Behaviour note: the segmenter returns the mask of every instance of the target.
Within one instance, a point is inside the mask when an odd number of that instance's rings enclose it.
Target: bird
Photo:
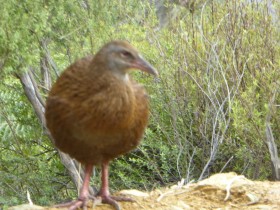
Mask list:
[[[89,183],[93,167],[101,165],[101,187],[99,193],[94,197],[101,197],[102,202],[111,205],[117,210],[121,209],[117,201],[132,201],[132,199],[121,197],[112,196],[109,191],[109,163],[116,158],[131,151],[139,145],[148,123],[150,109],[149,106],[149,98],[144,87],[133,79],[129,73],[133,70],[139,70],[158,77],[158,71],[146,60],[142,56],[129,42],[121,40],[114,40],[107,43],[94,55],[87,56],[76,61],[63,71],[51,88],[47,97],[45,113],[46,123],[48,129],[54,139],[55,146],[61,151],[68,154],[85,166],[85,173],[83,182],[78,199],[60,206],[67,207],[72,210],[80,208],[86,208],[87,201],[90,197],[89,192]]]

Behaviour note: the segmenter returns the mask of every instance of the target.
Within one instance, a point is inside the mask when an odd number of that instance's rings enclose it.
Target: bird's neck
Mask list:
[[[118,79],[127,84],[128,82],[129,84],[129,77],[128,73],[122,73],[124,74],[117,72],[113,72],[114,76]]]

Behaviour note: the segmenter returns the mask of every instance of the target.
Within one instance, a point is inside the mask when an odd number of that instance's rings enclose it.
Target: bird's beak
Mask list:
[[[141,56],[140,56],[132,63],[131,68],[135,68],[143,71],[153,75],[158,76],[158,71],[148,62]]]

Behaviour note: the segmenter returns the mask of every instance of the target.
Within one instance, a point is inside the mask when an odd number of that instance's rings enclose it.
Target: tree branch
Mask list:
[[[36,82],[32,76],[32,74],[29,70],[29,72],[22,73],[20,74],[16,74],[22,85],[24,92],[32,106],[46,134],[54,144],[54,140],[51,135],[46,126],[46,122],[44,114],[45,110],[45,103],[42,103],[42,99],[37,86]],[[63,165],[66,167],[73,182],[78,190],[82,185],[82,178],[84,174],[83,170],[79,171],[75,165],[74,160],[72,159],[66,154],[58,150],[57,150]],[[90,188],[90,194],[93,195],[94,191]]]
[[[266,134],[267,142],[266,141],[269,151],[273,168],[272,169],[273,172],[276,180],[280,180],[280,160],[278,156],[278,152],[276,143],[275,142],[273,132],[271,126],[271,122],[270,124],[272,113],[272,107],[275,100],[276,91],[275,91],[269,103],[269,110],[266,116],[266,131],[265,129]]]

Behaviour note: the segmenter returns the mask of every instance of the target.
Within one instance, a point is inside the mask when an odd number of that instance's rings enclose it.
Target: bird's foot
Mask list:
[[[108,204],[113,206],[116,210],[121,210],[121,208],[119,204],[118,205],[117,201],[132,202],[135,202],[135,200],[131,198],[124,197],[118,196],[113,196],[107,195],[105,196],[101,196],[102,198],[102,203]]]
[[[56,205],[53,207],[58,208],[68,208],[70,210],[74,210],[80,208],[80,207],[84,209],[86,207],[87,201],[86,199],[79,199],[77,200],[61,204]]]
[[[88,204],[89,199],[93,200],[93,206],[97,205],[101,203],[101,199],[98,199],[92,196],[89,196],[89,198],[80,198],[74,201],[71,201],[67,203],[60,204],[53,206],[56,208],[68,208],[68,210],[75,210],[79,208],[82,208],[83,210],[87,210]]]

